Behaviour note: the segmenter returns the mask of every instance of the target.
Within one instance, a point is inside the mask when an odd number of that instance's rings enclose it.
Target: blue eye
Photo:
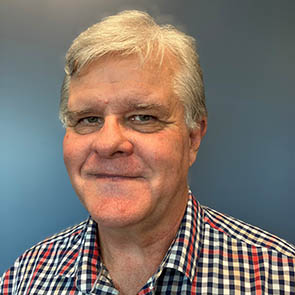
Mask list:
[[[150,115],[142,114],[144,115],[133,115],[130,119],[131,121],[136,122],[142,123],[149,122],[156,120],[156,118],[154,116]]]
[[[84,124],[95,124],[99,123],[98,124],[102,123],[103,119],[102,121],[102,118],[94,116],[88,116],[90,117],[81,118],[79,121],[80,125],[81,123]]]
[[[77,120],[77,121],[73,127],[75,131],[79,134],[83,135],[84,134],[89,134],[95,132],[101,128],[103,126],[104,122],[104,118],[96,116],[90,116],[86,117],[83,117]]]

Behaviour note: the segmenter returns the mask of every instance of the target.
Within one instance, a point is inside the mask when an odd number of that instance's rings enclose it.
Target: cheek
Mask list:
[[[139,146],[137,152],[144,158],[154,163],[158,163],[163,161],[164,160],[169,157],[169,153],[171,153],[171,151],[170,147],[171,143],[167,136],[163,135],[164,136],[159,136],[155,137],[151,136],[144,139],[143,141],[135,143],[135,146]]]
[[[66,165],[66,167],[69,163],[73,155],[73,151],[74,151],[72,142],[71,137],[68,133],[66,133],[63,140],[63,153],[64,161]]]
[[[188,158],[188,148],[184,141],[184,138],[175,133],[170,136],[164,135],[160,136],[153,140],[152,139],[145,143],[142,150],[147,152],[145,156],[148,156],[151,161],[158,167],[165,169],[165,170],[170,169],[179,169],[179,165],[184,165]]]
[[[73,167],[80,164],[84,157],[87,152],[86,144],[86,140],[81,139],[74,135],[69,133],[66,133],[63,142],[63,155],[65,164],[68,170]]]

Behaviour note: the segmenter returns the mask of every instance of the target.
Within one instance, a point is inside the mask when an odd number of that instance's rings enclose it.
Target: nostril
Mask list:
[[[113,155],[118,154],[124,154],[124,152],[122,151],[117,151],[113,153],[115,154]]]

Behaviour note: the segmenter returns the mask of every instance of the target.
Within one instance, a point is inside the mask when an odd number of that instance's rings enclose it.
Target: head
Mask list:
[[[68,108],[69,88],[71,78],[79,74],[82,69],[93,61],[107,56],[118,55],[123,58],[128,56],[135,55],[139,57],[142,64],[151,59],[155,59],[160,66],[168,56],[173,56],[179,65],[179,69],[175,74],[173,81],[173,86],[174,92],[183,104],[185,109],[185,118],[188,128],[196,127],[202,118],[207,116],[202,73],[196,48],[195,39],[179,31],[171,25],[165,25],[161,26],[155,23],[152,17],[145,12],[135,11],[124,11],[116,15],[108,17],[90,27],[79,35],[73,42],[66,55],[65,75],[61,91],[60,112],[59,116],[64,126],[68,125],[66,116]]]
[[[194,40],[170,26],[158,26],[149,15],[136,11],[126,11],[114,16],[109,17],[85,31],[74,41],[66,56],[66,74],[63,86],[60,115],[66,129],[64,141],[64,159],[73,186],[82,202],[100,227],[119,227],[143,224],[149,229],[164,223],[168,224],[182,217],[187,202],[187,176],[189,168],[195,160],[201,139],[206,129],[206,113],[201,72],[194,46]]]

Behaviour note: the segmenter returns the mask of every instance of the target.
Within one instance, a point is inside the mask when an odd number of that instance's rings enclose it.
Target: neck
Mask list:
[[[165,214],[165,217],[152,224],[139,225],[135,225],[124,228],[106,228],[98,224],[101,253],[103,261],[109,272],[116,287],[120,290],[124,284],[133,285],[140,289],[144,284],[157,270],[167,252],[177,233],[186,208],[187,199],[182,205],[170,213]]]
[[[117,257],[125,256],[124,253],[128,253],[129,259],[131,254],[135,259],[147,257],[148,259],[158,255],[159,265],[176,235],[184,213],[183,211],[173,223],[167,223],[156,228],[149,227],[144,230],[136,228],[126,228],[118,230],[101,228],[99,226],[99,234],[100,246],[104,262],[110,261]]]

